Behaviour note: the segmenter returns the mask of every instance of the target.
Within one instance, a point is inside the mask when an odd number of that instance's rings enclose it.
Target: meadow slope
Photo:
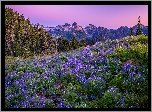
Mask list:
[[[82,47],[78,49],[73,51],[52,56],[46,58],[34,59],[16,60],[12,65],[5,63],[5,107],[8,108],[144,108],[148,107],[148,38],[143,35],[138,36],[129,36],[118,40],[108,40],[104,43],[98,42],[95,45],[91,46]]]

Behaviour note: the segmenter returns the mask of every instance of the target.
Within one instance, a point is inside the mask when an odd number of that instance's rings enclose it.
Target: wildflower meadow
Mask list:
[[[16,59],[15,58],[11,59],[11,57],[6,57],[5,63],[5,108],[146,108],[149,106],[148,103],[148,38],[144,35],[139,35],[137,36],[130,36],[119,39],[113,40],[106,40],[106,42],[96,42],[96,44],[91,46],[81,47],[75,50],[64,53],[57,54],[53,56],[44,56],[40,58],[32,58],[24,59],[20,58]]]

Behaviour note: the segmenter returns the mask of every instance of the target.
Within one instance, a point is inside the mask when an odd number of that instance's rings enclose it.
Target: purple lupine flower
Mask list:
[[[124,108],[124,104],[121,104],[121,107]]]
[[[124,97],[120,100],[123,102],[124,102],[125,98]]]
[[[116,64],[117,60],[115,56],[113,62],[115,62]]]
[[[24,86],[21,86],[21,92],[25,93],[24,92]]]
[[[63,108],[63,102],[60,103],[60,108]]]
[[[40,81],[40,78],[38,78],[38,81]]]
[[[134,76],[133,80],[136,82],[137,82],[137,80]]]
[[[86,100],[86,97],[83,99]]]
[[[16,104],[15,106],[10,106],[10,108],[17,108]]]
[[[128,69],[132,66],[131,65],[129,62],[126,66],[126,69]]]
[[[66,108],[70,108],[71,106],[72,105],[68,104],[67,103]]]
[[[131,78],[130,74],[129,76],[128,74],[128,78]]]
[[[101,97],[103,93],[101,91],[100,93],[100,97]]]
[[[106,80],[103,85],[104,86],[106,86]]]
[[[84,81],[84,85],[86,86],[88,81],[86,78]]]
[[[126,84],[126,80],[125,79],[123,83]]]
[[[44,76],[44,79],[48,79],[48,77],[46,76]]]
[[[135,75],[135,72],[134,71],[131,73],[132,77],[136,76]]]
[[[126,89],[126,94],[129,94],[127,90]]]
[[[91,99],[95,99],[96,97],[92,95],[90,97]]]
[[[139,108],[140,108],[140,106],[137,102],[136,106]]]
[[[66,94],[70,91],[68,90],[64,91],[66,92]]]
[[[93,97],[91,94],[90,98],[92,99]]]
[[[135,66],[132,67],[134,68],[133,71],[136,71],[137,69],[137,67]]]
[[[126,70],[124,68],[119,71],[121,72],[126,72]]]
[[[106,91],[109,92],[113,92],[111,88],[110,90]]]
[[[15,84],[18,85],[19,83],[18,79],[16,82],[15,80]]]
[[[130,108],[134,108],[134,106],[132,105],[130,106],[128,107]]]
[[[142,74],[142,77],[145,78],[146,77],[145,74]]]
[[[138,77],[142,76],[141,75],[141,72],[138,72]]]
[[[6,83],[7,86],[11,85],[11,81],[9,81],[7,82]]]
[[[24,108],[28,108],[30,106],[24,101],[21,103]]]
[[[37,106],[37,103],[35,101],[33,105],[36,106]]]

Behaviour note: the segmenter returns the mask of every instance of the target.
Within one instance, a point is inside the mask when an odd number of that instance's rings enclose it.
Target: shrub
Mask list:
[[[119,74],[117,75],[109,82],[108,86],[115,86],[119,88],[123,87],[122,86],[122,82],[123,84],[124,79],[122,75],[123,74]]]
[[[118,92],[105,92],[102,98],[100,100],[99,98],[100,105],[101,103],[100,108],[115,108],[116,105],[118,100],[122,97],[122,94]]]

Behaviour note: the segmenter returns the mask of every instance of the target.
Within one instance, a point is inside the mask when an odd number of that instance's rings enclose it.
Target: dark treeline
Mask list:
[[[23,15],[19,15],[19,13],[15,12],[11,9],[10,8],[6,8],[5,11],[5,56],[28,56],[37,55],[43,53],[48,54],[52,54],[56,52],[56,41],[52,39],[52,37],[46,32],[41,28],[38,28],[38,25],[36,25],[32,26],[29,19],[25,19]]]
[[[73,37],[71,41],[70,41],[66,38],[58,38],[57,41],[57,51],[60,52],[68,51],[78,49],[76,48],[82,47],[87,45],[85,40],[83,39],[82,38],[80,42],[79,43],[74,35],[73,34]]]
[[[78,47],[85,46],[86,44],[85,40],[82,39],[79,43],[73,35],[73,37],[72,41],[70,41],[65,38],[60,38],[56,40],[53,39],[51,35],[50,35],[42,28],[40,27],[39,29],[39,24],[33,25],[31,24],[29,19],[25,19],[23,15],[18,15],[20,14],[14,11],[10,8],[6,8],[5,11],[5,56],[16,56],[14,57],[21,56],[25,57],[43,54],[47,55],[49,54],[53,54],[57,52],[62,52],[77,49]]]

